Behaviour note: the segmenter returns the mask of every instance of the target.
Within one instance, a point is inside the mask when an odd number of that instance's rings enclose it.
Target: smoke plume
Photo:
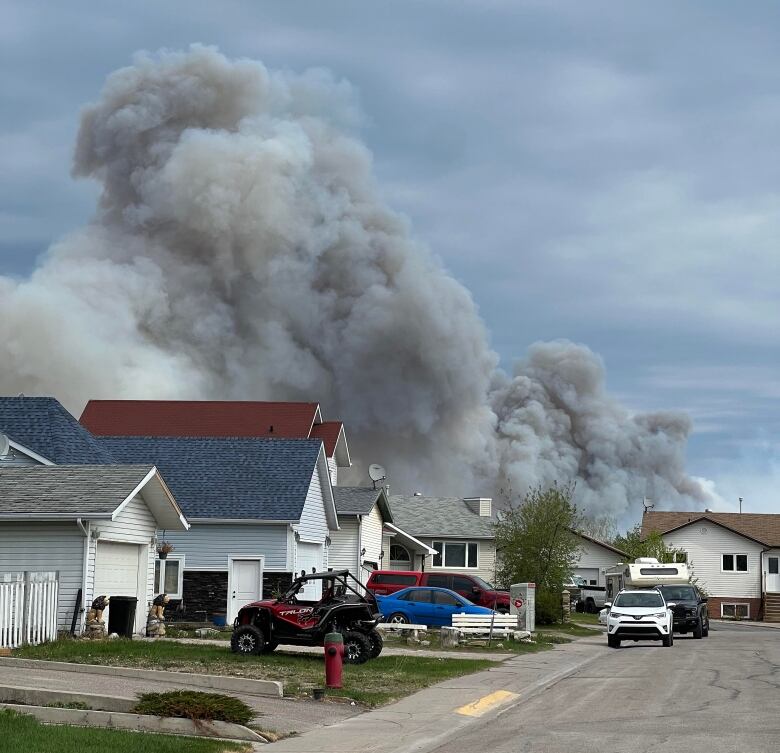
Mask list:
[[[605,393],[603,364],[588,348],[567,342],[534,345],[512,378],[497,371],[497,358],[470,294],[410,234],[406,222],[379,200],[369,152],[355,134],[360,118],[350,86],[319,70],[298,75],[268,71],[260,62],[229,60],[211,48],[193,46],[188,52],[137,56],[133,65],[110,75],[98,101],[82,111],[73,174],[98,180],[104,189],[92,224],[54,245],[28,281],[0,278],[0,392],[55,395],[77,413],[88,398],[318,399],[329,416],[344,419],[361,471],[370,460],[387,465],[395,491],[419,489],[434,494],[490,493],[509,484],[517,494],[533,484],[577,479],[581,503],[589,509],[620,518],[647,493],[667,502],[707,496],[704,488],[684,473],[684,448],[690,428],[687,418],[673,414],[631,415]]]

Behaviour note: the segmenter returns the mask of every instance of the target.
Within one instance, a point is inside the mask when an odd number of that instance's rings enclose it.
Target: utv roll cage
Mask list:
[[[302,571],[300,576],[294,580],[289,589],[277,599],[275,603],[287,603],[295,601],[298,593],[307,583],[319,580],[323,581],[321,602],[333,598],[350,600],[349,592],[361,602],[367,602],[377,607],[376,597],[348,570],[329,571],[308,573]]]

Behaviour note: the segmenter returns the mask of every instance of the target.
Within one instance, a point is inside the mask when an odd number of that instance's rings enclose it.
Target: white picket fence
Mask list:
[[[23,573],[0,573],[0,648],[14,648],[25,644],[34,645],[55,639],[57,634],[58,572],[25,572]]]

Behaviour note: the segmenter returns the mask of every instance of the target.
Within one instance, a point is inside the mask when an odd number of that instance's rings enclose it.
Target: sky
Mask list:
[[[373,153],[376,172],[387,203],[407,216],[414,232],[472,292],[506,369],[535,341],[563,338],[586,344],[604,357],[610,389],[633,410],[687,410],[695,423],[688,453],[689,472],[713,480],[727,510],[743,496],[745,511],[774,511],[780,464],[775,441],[778,428],[777,241],[780,224],[779,157],[775,146],[780,118],[780,9],[775,3],[677,2],[634,3],[423,0],[412,2],[242,2],[28,3],[1,1],[0,12],[0,273],[26,277],[49,244],[90,220],[98,187],[71,178],[72,151],[81,106],[95,99],[108,73],[130,63],[136,50],[182,49],[194,42],[215,45],[227,56],[257,58],[273,69],[327,68],[355,88],[362,108],[361,136]]]

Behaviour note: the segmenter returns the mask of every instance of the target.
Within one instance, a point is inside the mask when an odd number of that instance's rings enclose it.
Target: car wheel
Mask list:
[[[269,654],[275,651],[279,644],[273,641],[269,641],[265,643],[262,652],[264,654]]]
[[[701,639],[703,636],[703,621],[700,616],[696,624],[693,629],[692,634],[695,639]]]
[[[266,644],[263,632],[257,627],[253,625],[243,625],[234,630],[231,639],[231,650],[235,653],[247,655],[256,655],[262,653]]]
[[[578,613],[583,613],[585,608],[583,602],[582,602],[578,600],[576,603],[575,607],[575,611]]]
[[[669,647],[673,646],[673,634],[668,634],[670,635],[663,636],[662,639],[662,643],[663,647]]]
[[[387,618],[386,622],[393,624],[409,624],[410,620],[403,613],[397,612],[392,614]]]
[[[595,604],[594,599],[588,598],[585,605],[585,611],[590,614],[594,614],[598,611]]]
[[[708,621],[704,624],[702,633],[704,638],[708,637],[709,631],[709,621],[707,620]]]
[[[370,639],[366,634],[356,631],[345,631],[342,633],[344,642],[344,663],[353,664],[362,664],[368,661],[371,657],[372,648]]]
[[[383,649],[383,639],[380,633],[376,630],[372,630],[368,635],[371,646],[371,658],[373,659],[378,657],[381,653]]]
[[[620,639],[615,635],[607,635],[607,645],[611,648],[620,648]]]

